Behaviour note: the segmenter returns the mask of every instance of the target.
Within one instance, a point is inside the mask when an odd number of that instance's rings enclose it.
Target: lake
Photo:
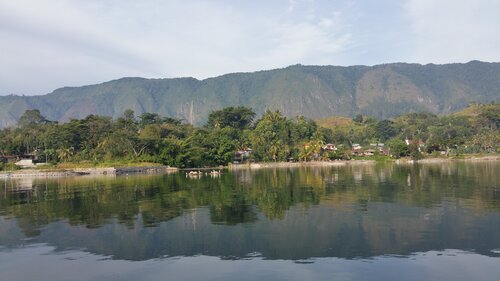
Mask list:
[[[46,179],[0,179],[0,280],[21,280],[342,280],[500,280],[500,162],[486,161],[407,165],[386,164],[226,171],[220,175],[186,176],[185,172],[162,175],[143,175]]]

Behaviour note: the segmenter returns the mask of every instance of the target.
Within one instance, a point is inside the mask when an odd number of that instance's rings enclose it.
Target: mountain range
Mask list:
[[[336,115],[352,117],[357,114],[373,116],[379,119],[389,118],[403,113],[424,111],[440,114],[448,114],[463,108],[471,102],[487,103],[492,102],[500,102],[500,63],[472,61],[467,63],[446,64],[442,65],[430,64],[424,65],[418,64],[396,63],[371,66],[315,66],[293,65],[286,68],[248,73],[235,73],[202,80],[191,78],[146,79],[142,78],[123,78],[95,85],[60,88],[46,95],[34,96],[0,96],[0,128],[15,125],[18,119],[26,109],[39,109],[47,119],[64,122],[74,118],[83,118],[90,114],[120,117],[126,109],[132,109],[138,115],[144,112],[155,112],[161,115],[183,119],[188,122],[199,125],[205,122],[210,111],[230,106],[249,106],[259,115],[267,109],[279,110],[286,116],[301,115],[315,119]]]

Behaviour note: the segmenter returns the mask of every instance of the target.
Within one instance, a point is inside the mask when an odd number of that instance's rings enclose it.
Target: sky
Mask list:
[[[235,72],[248,72],[286,67],[293,64],[316,65],[372,65],[396,62],[444,64],[477,60],[500,63],[500,0],[251,0],[140,0],[0,0],[0,95],[43,95],[61,87],[95,84],[123,77],[165,78],[184,77],[207,78]]]

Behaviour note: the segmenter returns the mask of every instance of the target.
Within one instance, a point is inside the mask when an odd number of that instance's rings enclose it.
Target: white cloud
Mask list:
[[[287,66],[295,63],[345,65],[383,63],[397,61],[424,62],[443,62],[465,61],[470,59],[499,60],[499,37],[500,21],[496,15],[500,9],[500,2],[491,0],[466,0],[457,2],[449,0],[409,0],[395,3],[390,0],[367,2],[356,0],[333,1],[329,0],[280,0],[272,1],[256,0],[251,2],[223,0],[204,1],[198,0],[145,0],[141,1],[125,0],[82,1],[72,0],[0,0],[0,94],[43,94],[61,86],[80,85],[105,81],[126,76],[157,77],[193,76],[203,78],[239,71],[253,71]]]
[[[310,0],[280,1],[273,4],[254,3],[261,8],[244,7],[236,2],[222,1],[122,1],[113,0],[103,1],[54,0],[50,1],[20,0],[16,1],[0,1],[0,36],[9,39],[0,41],[0,49],[4,55],[0,59],[1,86],[0,93],[44,93],[61,86],[84,84],[93,79],[97,82],[127,76],[164,77],[191,76],[202,78],[238,71],[251,71],[285,66],[297,63],[333,63],[336,54],[350,45],[353,37],[342,25],[342,12],[329,4],[327,8],[321,3]],[[19,87],[22,81],[38,81],[27,86]],[[331,61],[319,59],[327,56]]]
[[[50,1],[46,3],[39,1],[5,1],[0,3],[0,50],[3,55],[0,58],[0,81],[2,85],[1,93],[32,94],[42,94],[61,86],[94,83],[122,76],[143,75],[150,72],[152,61],[148,61],[146,57],[138,55],[130,44],[118,33],[109,28],[103,20],[91,14],[84,13],[68,1]],[[143,67],[147,71],[137,71]]]
[[[50,1],[20,0],[16,1],[0,1],[0,36],[5,39],[0,42],[0,49],[4,55],[0,59],[1,84],[0,93],[44,93],[61,86],[84,84],[95,78],[95,83],[124,76],[167,77],[188,76],[203,78],[236,71],[251,71],[285,66],[297,63],[322,63],[321,57],[333,58],[352,43],[352,37],[342,26],[341,11],[323,7],[311,0],[279,1],[271,5],[262,3],[261,10],[226,1],[119,1],[115,0],[95,1],[56,0]],[[22,81],[37,81],[21,87]]]
[[[439,63],[462,62],[473,60],[498,61],[500,57],[500,7],[500,1],[490,0],[463,0],[459,1],[449,0],[410,0],[405,4],[406,11],[410,18],[414,48],[411,60],[424,63],[429,62]]]

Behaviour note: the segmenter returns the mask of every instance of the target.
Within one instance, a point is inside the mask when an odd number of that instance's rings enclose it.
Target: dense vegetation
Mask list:
[[[226,165],[236,160],[263,161],[303,161],[351,158],[351,146],[355,143],[366,145],[385,142],[393,157],[410,156],[418,159],[422,154],[437,151],[456,154],[486,152],[496,152],[500,146],[500,104],[479,105],[474,104],[462,112],[446,116],[439,116],[428,113],[412,113],[399,116],[391,120],[386,119],[378,121],[374,118],[360,115],[329,127],[319,126],[315,121],[303,117],[287,118],[278,111],[267,111],[256,121],[254,111],[245,107],[230,107],[210,112],[205,127],[195,127],[180,120],[161,116],[155,113],[144,113],[136,117],[132,110],[126,110],[122,116],[116,119],[110,117],[90,115],[83,119],[73,119],[65,124],[47,120],[38,110],[27,110],[20,119],[17,126],[0,130],[0,156],[34,154],[40,161],[51,163],[72,162],[96,164],[103,162],[154,162],[181,168]],[[326,143],[335,143],[337,151],[323,150]],[[250,157],[245,157],[244,153],[237,153],[252,150]],[[405,143],[407,139],[413,142],[410,146]]]
[[[474,101],[483,103],[500,102],[500,63],[489,63],[475,61],[464,64],[426,65],[397,63],[372,66],[352,66],[348,67],[330,66],[309,66],[297,65],[279,69],[249,73],[238,73],[202,80],[191,78],[157,79],[124,78],[96,85],[60,88],[49,94],[41,96],[0,96],[0,128],[13,126],[26,109],[37,109],[50,120],[66,122],[73,118],[82,119],[91,114],[109,116],[116,119],[120,117],[126,109],[130,108],[138,115],[147,112],[154,112],[161,115],[185,120],[199,127],[205,123],[211,110],[240,105],[253,108],[257,115],[262,115],[268,109],[273,111],[278,110],[288,118],[300,115],[312,119],[324,118],[332,115],[350,117],[361,114],[382,119],[392,118],[403,113],[427,111],[437,114],[450,114],[467,106],[468,103]]]

